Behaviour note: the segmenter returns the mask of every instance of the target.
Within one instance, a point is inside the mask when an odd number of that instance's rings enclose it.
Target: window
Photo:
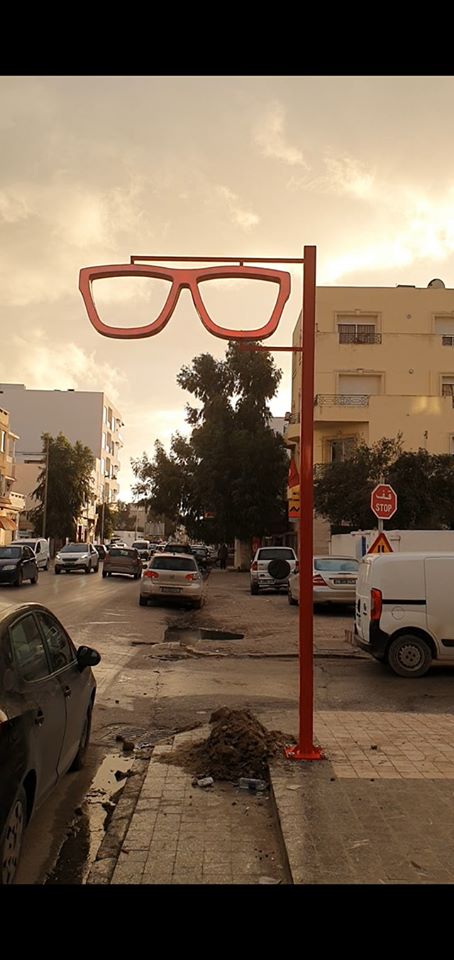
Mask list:
[[[37,613],[37,617],[46,641],[50,655],[52,667],[52,671],[58,671],[76,660],[76,653],[72,644],[60,625],[50,615],[43,613]]]
[[[107,408],[105,405],[103,408],[103,422],[106,423],[107,423]]]
[[[29,615],[16,622],[10,629],[10,636],[13,653],[19,672],[24,680],[30,682],[42,679],[49,675],[49,666],[43,642],[37,624],[33,615]]]
[[[106,447],[106,434],[104,431],[102,434],[102,448],[105,449]]]
[[[358,561],[345,559],[346,560],[341,560],[338,558],[321,558],[314,560],[314,569],[319,571],[330,572],[347,572],[358,573]]]
[[[156,557],[150,562],[149,567],[151,569],[178,571],[192,571],[197,570],[197,565],[193,559],[179,556],[178,555],[170,557]]]
[[[375,324],[369,323],[338,323],[339,343],[350,344],[369,344],[381,342],[381,335],[377,334]]]
[[[446,375],[442,377],[441,390],[441,395],[447,397],[454,397],[454,375]]]
[[[4,430],[0,430],[0,453],[4,453],[6,449],[6,433]]]
[[[356,445],[356,439],[353,437],[345,437],[328,441],[328,462],[343,462],[351,458]]]
[[[35,555],[33,551],[28,546],[24,546],[26,547],[23,547],[23,558],[27,560],[29,560],[34,559]]]
[[[382,391],[382,378],[380,374],[367,374],[363,375],[349,374],[339,374],[339,385],[338,394],[345,396],[367,396],[380,394]]]
[[[295,555],[292,548],[276,548],[271,547],[260,549],[257,559],[263,561],[267,560],[280,559],[294,561],[295,559]]]
[[[454,346],[454,317],[451,315],[440,315],[434,317],[434,332],[441,337],[441,342],[443,346]]]

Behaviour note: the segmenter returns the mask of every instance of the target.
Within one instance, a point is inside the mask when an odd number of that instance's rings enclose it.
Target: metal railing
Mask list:
[[[334,406],[360,406],[364,407],[369,405],[369,395],[357,395],[339,394],[335,395],[321,394],[317,394],[315,398],[315,406],[321,406],[325,405]]]
[[[339,332],[339,343],[344,344],[380,344],[382,341],[382,333],[357,333]]]

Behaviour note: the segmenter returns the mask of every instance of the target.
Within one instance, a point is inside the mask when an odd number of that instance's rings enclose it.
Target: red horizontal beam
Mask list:
[[[144,260],[150,260],[154,262],[161,261],[184,262],[203,262],[244,263],[290,263],[301,264],[305,261],[300,258],[283,258],[279,257],[275,258],[225,257],[199,257],[165,256],[163,257],[139,255],[133,255],[129,258],[131,263]]]

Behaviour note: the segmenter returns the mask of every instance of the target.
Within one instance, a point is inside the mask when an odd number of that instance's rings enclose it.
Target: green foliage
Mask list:
[[[402,451],[402,434],[393,439],[384,438],[371,446],[361,441],[349,460],[326,465],[314,481],[314,493],[315,507],[318,514],[325,517],[334,525],[346,524],[352,528],[367,529],[376,525],[376,520],[370,508],[370,494],[382,477],[394,487],[398,497],[398,511],[386,524],[388,529],[437,529],[454,526],[454,466],[452,457],[446,454],[431,454],[421,447],[417,452]]]
[[[111,537],[115,529],[129,529],[126,527],[119,527],[117,524],[117,511],[113,509],[111,504],[107,502],[103,504],[99,502],[96,507],[96,528],[95,532],[96,540],[109,540]],[[104,524],[103,521],[103,511],[104,513]]]
[[[83,505],[93,497],[91,474],[95,464],[95,459],[90,449],[77,441],[74,445],[61,433],[55,438],[44,432],[42,436],[43,448],[43,460],[48,450],[48,472],[45,461],[38,477],[38,483],[32,497],[40,503],[32,512],[31,517],[36,534],[42,534],[43,508],[46,497],[46,473],[47,475],[47,502],[45,532],[45,537],[74,539],[76,532],[76,524],[82,510]]]
[[[203,538],[207,542],[230,540],[235,536],[246,539],[253,535],[262,536],[285,528],[287,524],[285,495],[288,461],[284,442],[269,427],[269,402],[276,393],[282,375],[269,353],[240,352],[235,343],[229,343],[225,359],[220,362],[207,353],[196,357],[190,366],[182,367],[176,381],[198,401],[198,406],[186,405],[187,420],[193,427],[189,441],[178,434],[174,435],[169,454],[157,440],[153,461],[146,454],[131,463],[138,481],[133,492],[155,515],[184,523],[190,536]],[[214,514],[213,518],[205,519],[205,513]]]

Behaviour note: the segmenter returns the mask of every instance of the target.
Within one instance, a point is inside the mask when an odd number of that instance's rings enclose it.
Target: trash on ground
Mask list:
[[[266,782],[264,780],[252,778],[241,777],[239,780],[239,785],[240,789],[248,790],[254,792],[258,792],[266,790],[267,786]]]
[[[213,786],[214,780],[212,776],[207,776],[202,778],[196,778],[192,781],[193,785],[204,788],[208,787]]]

